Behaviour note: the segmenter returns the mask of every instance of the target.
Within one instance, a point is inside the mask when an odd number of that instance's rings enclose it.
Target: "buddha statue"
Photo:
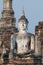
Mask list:
[[[15,48],[14,49],[14,53],[15,52],[18,54],[23,54],[28,53],[30,49],[29,50],[30,46],[29,48],[30,43],[28,42],[30,42],[30,38],[26,30],[27,29],[28,21],[26,17],[25,16],[24,10],[23,9],[21,17],[18,22],[18,27],[19,31],[15,37],[14,33],[11,37],[11,49]],[[15,51],[15,49],[16,49],[16,50]]]
[[[18,26],[19,30],[18,34],[16,38],[17,46],[17,53],[20,54],[27,53],[29,49],[29,45],[28,47],[29,43],[29,37],[27,32],[26,31],[28,23],[28,21],[25,16],[24,11],[24,9],[21,17],[18,22]]]

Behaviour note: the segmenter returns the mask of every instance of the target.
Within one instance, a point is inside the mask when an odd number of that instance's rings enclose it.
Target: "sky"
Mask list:
[[[39,21],[43,21],[43,0],[13,0],[13,9],[15,13],[14,16],[16,17],[16,21],[17,23],[19,18],[20,18],[23,7],[24,7],[25,15],[29,22],[28,25],[28,32],[33,33],[35,33],[35,26],[39,24],[38,23]],[[3,9],[3,0],[0,0],[0,19],[1,17],[1,13]],[[17,26],[17,25],[16,24],[16,26]]]

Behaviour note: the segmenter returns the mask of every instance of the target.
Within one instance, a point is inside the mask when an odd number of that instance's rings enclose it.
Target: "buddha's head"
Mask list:
[[[22,12],[22,15],[19,20],[18,24],[19,30],[26,30],[28,22],[27,18],[25,16],[24,9]]]
[[[22,30],[26,30],[27,26],[26,22],[23,20],[22,20],[17,24],[19,25],[19,29]]]

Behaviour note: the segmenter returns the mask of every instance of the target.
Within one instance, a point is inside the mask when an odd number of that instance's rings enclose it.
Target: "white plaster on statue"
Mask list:
[[[31,36],[31,50],[34,50],[34,44],[35,44],[34,40],[34,36]]]
[[[20,20],[22,21],[18,23],[18,27],[22,34],[22,32],[26,32],[23,30],[26,30],[26,26],[27,26],[24,20]]]
[[[35,39],[35,55],[38,55],[38,38],[36,34]]]
[[[28,47],[29,39],[27,32],[26,33],[27,24],[25,20],[20,20],[20,22],[18,22],[19,32],[16,39],[17,43],[17,53],[22,53],[20,54],[24,53],[28,53],[28,49],[29,51]],[[24,10],[22,15],[24,16]]]
[[[11,36],[11,49],[13,49],[15,45],[15,35],[13,33]]]
[[[29,51],[29,45],[28,47],[29,43],[29,39],[30,41],[27,31],[26,33],[27,23],[26,24],[27,21],[23,19],[21,19],[18,23],[19,32],[18,33],[16,37],[16,38],[14,36],[14,34],[11,39],[13,44],[15,44],[15,41],[16,39],[17,46],[17,53],[19,54],[20,53],[21,54],[30,52]],[[23,14],[22,14],[23,16],[25,15]],[[15,39],[14,41],[14,37]],[[12,45],[12,44],[11,43],[11,45]],[[12,47],[11,46],[11,48],[12,48]]]
[[[4,44],[3,46],[3,50],[2,54],[6,53],[6,50]]]
[[[19,33],[21,34],[18,33],[17,40],[16,38],[18,49],[17,47],[17,52],[20,53],[27,53],[29,49],[28,48],[29,38],[25,33],[23,34]],[[24,34],[25,34],[25,35],[24,36]]]

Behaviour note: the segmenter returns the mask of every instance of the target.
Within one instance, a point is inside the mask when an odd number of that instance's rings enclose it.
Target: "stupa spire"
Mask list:
[[[14,12],[12,6],[12,1],[14,0],[3,0],[3,9],[2,14],[2,18],[14,18]]]
[[[12,9],[12,0],[3,0],[3,9],[10,10],[8,9]]]

